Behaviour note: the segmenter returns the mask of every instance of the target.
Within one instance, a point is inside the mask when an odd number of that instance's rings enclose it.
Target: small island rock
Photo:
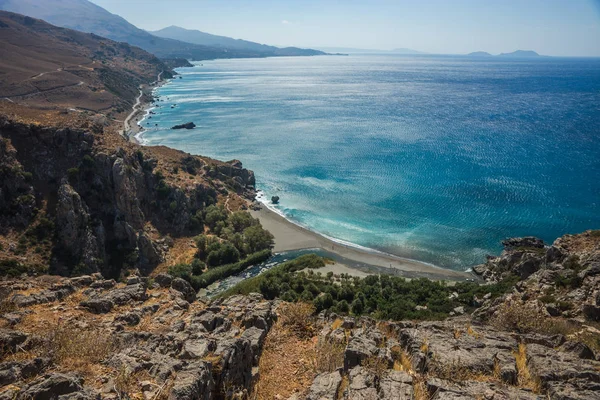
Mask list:
[[[173,126],[171,129],[192,129],[196,127],[196,126],[193,122],[189,122],[187,123]]]
[[[280,199],[279,196],[272,196],[271,201],[274,204],[278,204]]]

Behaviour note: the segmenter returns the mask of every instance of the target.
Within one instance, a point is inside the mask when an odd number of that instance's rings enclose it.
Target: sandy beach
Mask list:
[[[417,277],[425,277],[438,280],[463,281],[474,278],[473,274],[440,268],[430,264],[369,250],[343,245],[293,223],[264,206],[259,211],[250,211],[254,217],[259,219],[262,225],[275,236],[274,253],[305,249],[320,249],[343,258],[330,266],[325,272],[332,271],[336,273],[348,273],[347,268],[357,271],[355,276],[362,276],[367,273],[391,273],[412,278]],[[336,269],[335,264],[343,266]],[[343,259],[350,261],[345,263]]]

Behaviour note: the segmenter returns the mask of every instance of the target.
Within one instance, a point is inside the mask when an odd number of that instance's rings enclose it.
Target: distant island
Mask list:
[[[543,57],[535,51],[529,50],[518,50],[508,53],[502,53],[496,56],[500,57],[526,58]],[[484,51],[478,51],[467,54],[467,56],[472,57],[497,57],[489,53]]]
[[[498,56],[509,57],[540,57],[540,56],[537,52],[530,50],[516,50],[516,51],[509,53],[502,53]]]

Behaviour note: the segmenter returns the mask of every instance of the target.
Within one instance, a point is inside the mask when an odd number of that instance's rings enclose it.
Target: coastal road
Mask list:
[[[141,103],[141,99],[143,95],[144,94],[142,89],[139,89],[140,92],[133,107],[133,108],[132,112],[128,115],[124,122],[124,129],[123,133],[126,137],[131,130],[130,121],[135,115],[139,110],[139,107]]]

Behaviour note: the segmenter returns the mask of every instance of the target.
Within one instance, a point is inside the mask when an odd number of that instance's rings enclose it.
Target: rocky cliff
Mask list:
[[[200,233],[193,217],[207,206],[229,196],[253,196],[254,174],[243,168],[239,161],[224,163],[163,148],[142,148],[122,141],[120,147],[106,142],[115,139],[99,124],[88,129],[43,127],[35,125],[16,123],[5,118],[0,118],[0,240],[0,260],[22,266],[16,271],[43,272],[49,266],[51,272],[65,275],[100,272],[109,277],[117,277],[122,269],[137,268],[146,273],[160,263],[174,238]]]
[[[42,277],[33,279],[5,281],[0,284],[1,295],[0,346],[3,350],[0,365],[0,399],[120,399],[124,398],[157,399],[544,399],[597,399],[600,388],[600,364],[593,349],[570,334],[518,332],[461,316],[438,322],[380,321],[321,313],[316,316],[309,305],[263,300],[260,295],[238,296],[215,300],[199,299],[186,281],[162,273],[151,279],[133,275],[120,284],[96,274],[74,278]]]

